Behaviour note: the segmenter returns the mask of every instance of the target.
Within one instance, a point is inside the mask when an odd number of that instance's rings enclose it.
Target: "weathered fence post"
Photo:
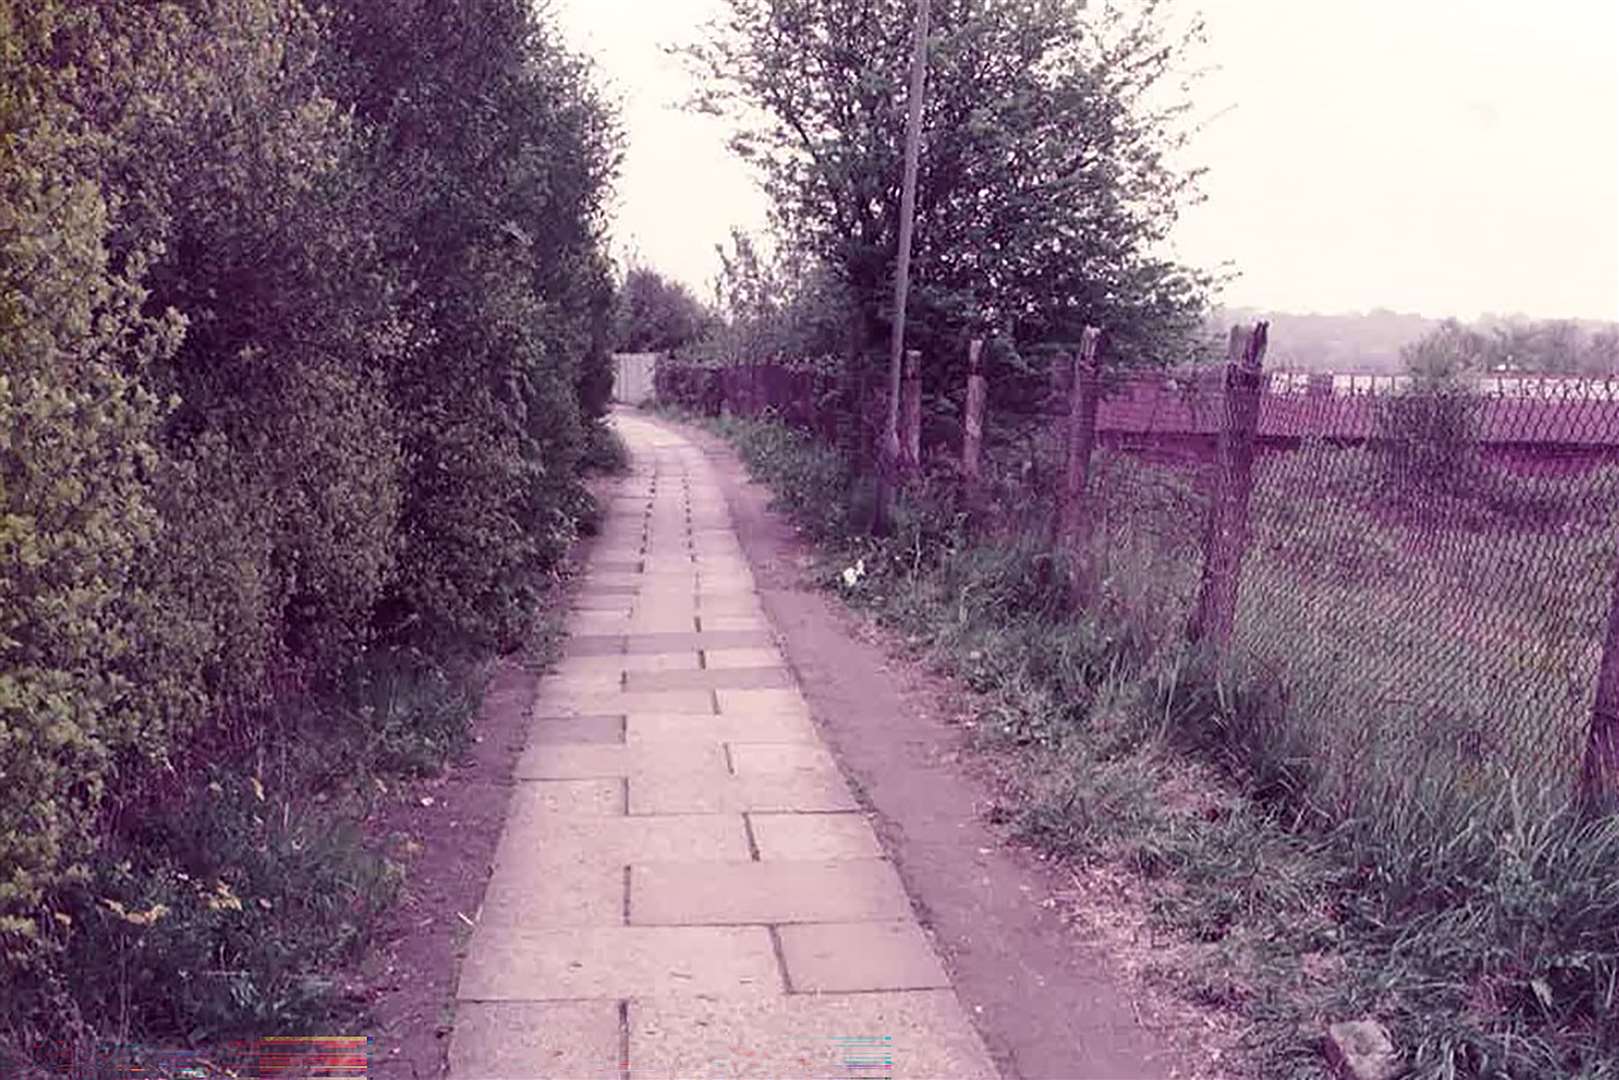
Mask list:
[[[921,353],[915,350],[908,350],[905,355],[904,372],[901,395],[902,455],[902,467],[909,472],[920,468],[921,462],[920,445],[921,423]]]
[[[1060,491],[1054,546],[1069,553],[1072,567],[1069,583],[1071,597],[1077,602],[1087,600],[1090,588],[1089,544],[1091,515],[1088,498],[1090,474],[1100,393],[1100,352],[1101,330],[1087,326],[1083,331],[1080,348],[1073,358],[1066,437],[1066,464],[1063,485]]]
[[[1186,632],[1192,642],[1206,641],[1222,652],[1228,644],[1235,624],[1242,564],[1248,541],[1253,458],[1263,380],[1263,360],[1268,338],[1268,323],[1260,322],[1252,329],[1232,328],[1224,381],[1224,415],[1220,432],[1214,489],[1204,539],[1204,558],[1198,597]]]
[[[1615,573],[1612,587],[1606,633],[1579,786],[1579,799],[1586,807],[1598,813],[1619,810],[1619,573]]]
[[[983,341],[976,338],[969,343],[968,362],[968,376],[963,421],[962,471],[968,506],[975,509],[982,493],[982,451],[985,411],[987,400],[987,383],[981,368]]]

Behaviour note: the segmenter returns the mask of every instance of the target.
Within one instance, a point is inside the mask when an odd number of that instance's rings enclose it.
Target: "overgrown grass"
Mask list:
[[[403,884],[405,852],[368,830],[368,819],[466,750],[483,686],[482,665],[471,658],[449,670],[406,652],[376,652],[338,684],[255,713],[198,749],[192,764],[150,779],[143,799],[109,818],[97,858],[52,899],[58,940],[5,1007],[0,1053],[2,1075],[124,1076],[136,1065],[152,1070],[174,1049],[277,1033],[350,1030],[364,1021],[363,1005],[345,980]],[[555,651],[557,620],[541,620],[524,659],[543,666]]]
[[[1368,725],[1368,693],[1456,684],[1458,673],[1413,670],[1414,657],[1451,657],[1431,636],[1389,618],[1413,602],[1388,564],[1398,551],[1362,531],[1357,576],[1328,585],[1298,576],[1308,552],[1261,552],[1284,506],[1258,499],[1259,533],[1242,626],[1251,641],[1284,642],[1302,658],[1286,679],[1254,661],[1261,648],[1219,665],[1184,645],[1179,631],[1197,581],[1196,536],[1202,505],[1194,485],[1121,459],[1103,459],[1098,485],[1110,514],[1098,532],[1099,597],[1083,614],[1065,609],[1041,509],[1005,499],[972,529],[946,478],[922,479],[908,495],[893,536],[877,542],[858,530],[870,495],[832,451],[772,422],[713,421],[821,550],[823,579],[979,694],[984,745],[1011,764],[1008,820],[1024,838],[1078,862],[1127,868],[1143,884],[1154,929],[1181,943],[1161,976],[1166,988],[1239,1017],[1253,1075],[1308,1078],[1330,1075],[1318,1043],[1325,1023],[1371,1015],[1390,1025],[1412,1077],[1619,1078],[1619,820],[1581,818],[1540,772],[1499,766],[1547,761],[1553,750],[1491,755],[1495,768],[1456,769],[1471,752],[1461,734],[1485,720],[1567,726],[1530,692],[1538,668],[1525,643],[1545,629],[1530,603],[1502,605],[1524,637],[1506,641],[1474,697],[1451,697],[1451,728],[1415,711],[1400,733]],[[1478,558],[1502,567],[1515,551],[1481,541],[1448,563],[1459,574]],[[1587,614],[1564,605],[1555,617],[1578,628]],[[1539,580],[1540,595],[1556,595],[1556,581]]]

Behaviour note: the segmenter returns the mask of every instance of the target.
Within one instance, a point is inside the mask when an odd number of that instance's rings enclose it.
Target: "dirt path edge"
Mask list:
[[[800,565],[809,548],[783,518],[768,509],[769,491],[750,480],[728,443],[704,430],[655,418],[705,450],[720,477],[743,548],[753,568],[763,604],[781,636],[781,647],[830,746],[876,820],[877,832],[912,896],[919,919],[934,937],[964,1005],[1007,1080],[1144,1080],[1174,1075],[1183,1050],[1140,1024],[1123,981],[1041,900],[1061,889],[1048,869],[1001,837],[982,818],[992,794],[960,761],[965,739],[929,700],[938,690],[857,636],[854,613],[802,584]]]

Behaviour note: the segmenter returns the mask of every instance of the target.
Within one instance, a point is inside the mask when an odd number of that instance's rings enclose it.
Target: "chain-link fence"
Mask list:
[[[963,462],[959,445],[924,444],[924,456],[959,473],[984,529],[1050,528],[1053,543],[1075,554],[1077,600],[1108,608],[1163,638],[1188,637],[1214,645],[1250,689],[1248,723],[1270,723],[1267,752],[1286,758],[1290,800],[1331,823],[1409,805],[1458,806],[1511,778],[1535,801],[1561,802],[1581,789],[1611,796],[1619,767],[1614,701],[1619,697],[1619,642],[1610,641],[1619,553],[1619,384],[1602,381],[1495,377],[1445,381],[1262,374],[1263,328],[1242,336],[1226,369],[1119,379],[1079,360],[1046,401],[1018,413],[990,411],[957,427],[982,432],[982,460]],[[806,428],[828,431],[832,387],[822,376],[740,367],[718,373],[662,372],[659,395],[711,412],[772,413]],[[933,402],[935,413],[960,407],[961,396]]]

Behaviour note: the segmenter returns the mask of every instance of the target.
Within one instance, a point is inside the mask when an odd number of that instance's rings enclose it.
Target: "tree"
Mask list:
[[[1155,2],[1131,20],[1111,6],[1091,15],[1078,0],[942,0],[934,8],[917,221],[910,341],[938,358],[970,332],[998,331],[1017,343],[1077,339],[1084,324],[1107,326],[1115,363],[1142,364],[1173,360],[1203,306],[1205,279],[1153,254],[1194,190],[1195,173],[1179,173],[1170,162],[1185,140],[1173,125],[1180,108],[1150,105],[1172,77],[1184,40],[1170,38]],[[905,83],[911,55],[911,10],[908,0],[729,0],[729,13],[685,52],[704,82],[696,103],[735,122],[734,150],[757,165],[783,237],[832,268],[852,301],[844,353],[852,366],[870,371],[889,324],[888,288],[897,248]]]
[[[695,351],[706,358],[725,363],[765,362],[819,365],[838,356],[843,349],[848,305],[847,295],[834,274],[822,263],[791,247],[768,254],[743,230],[733,230],[729,246],[716,246],[722,267],[715,284],[715,315],[708,333]]]
[[[522,639],[546,574],[569,540],[578,492],[575,470],[587,425],[605,408],[613,292],[604,252],[604,203],[620,157],[617,122],[591,83],[589,65],[562,46],[551,26],[521,0],[411,1],[381,6],[366,0],[335,0],[331,26],[341,97],[376,132],[374,176],[391,211],[382,235],[391,260],[401,264],[411,287],[402,309],[411,336],[388,385],[409,466],[402,509],[401,569],[379,609],[379,626],[388,636],[420,643],[513,646]]]
[[[685,284],[666,278],[651,268],[632,266],[628,271],[620,291],[615,327],[615,349],[630,353],[674,351],[703,337],[711,317]]]
[[[1453,319],[1444,322],[1416,342],[1402,349],[1402,359],[1407,371],[1427,383],[1451,383],[1463,375],[1484,370],[1491,364],[1491,343],[1485,336]]]

